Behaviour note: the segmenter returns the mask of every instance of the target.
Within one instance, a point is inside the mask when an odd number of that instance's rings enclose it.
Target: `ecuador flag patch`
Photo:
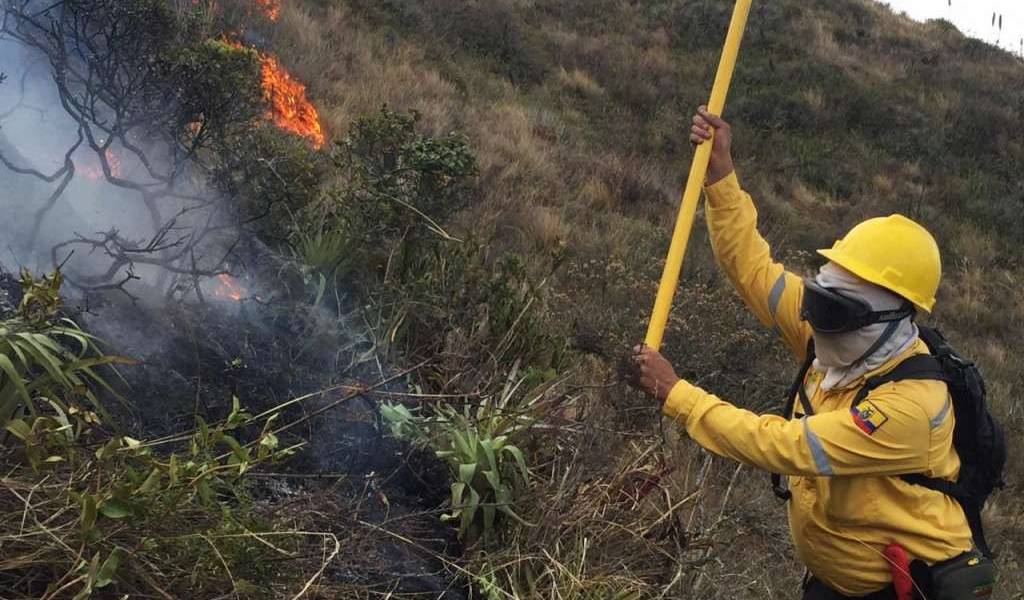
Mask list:
[[[865,400],[850,409],[855,425],[867,434],[871,435],[881,427],[889,418],[869,400]]]

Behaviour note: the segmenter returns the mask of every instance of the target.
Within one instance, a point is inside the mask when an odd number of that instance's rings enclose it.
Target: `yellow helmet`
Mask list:
[[[941,277],[941,263],[939,250],[935,239],[925,228],[908,218],[898,214],[886,217],[872,218],[857,225],[830,249],[817,250],[819,253],[837,265],[865,280],[887,289],[905,298],[920,309],[930,313],[935,302],[935,297]]]

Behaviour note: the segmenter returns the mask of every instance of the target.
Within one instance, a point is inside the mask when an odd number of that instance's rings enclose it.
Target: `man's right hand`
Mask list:
[[[731,153],[731,128],[729,124],[718,116],[708,112],[706,106],[701,105],[693,119],[693,124],[690,137],[691,143],[697,146],[712,138],[712,127],[714,131],[714,138],[709,166],[706,177],[706,185],[712,185],[729,175],[734,169]]]

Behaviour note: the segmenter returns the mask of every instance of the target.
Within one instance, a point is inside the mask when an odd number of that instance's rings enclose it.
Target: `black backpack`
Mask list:
[[[977,549],[990,558],[992,553],[985,539],[980,513],[989,495],[996,489],[1004,486],[1002,475],[1007,458],[1007,452],[1003,431],[987,408],[985,383],[977,366],[957,353],[938,330],[919,326],[919,334],[930,350],[931,355],[915,355],[905,360],[889,373],[870,378],[858,392],[852,404],[857,405],[872,391],[885,383],[913,379],[941,380],[947,383],[956,421],[953,436],[953,444],[962,462],[957,482],[927,477],[921,474],[907,474],[899,476],[905,481],[947,494],[959,502],[965,512]],[[806,414],[814,414],[803,388],[804,379],[814,359],[813,339],[808,348],[808,356],[788,393],[784,416],[792,415],[795,399],[799,398]],[[781,476],[772,474],[773,491],[781,498],[789,500],[790,492],[781,486]]]

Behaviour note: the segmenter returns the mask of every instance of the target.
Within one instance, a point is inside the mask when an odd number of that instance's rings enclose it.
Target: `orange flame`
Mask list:
[[[280,128],[308,139],[317,150],[324,145],[325,138],[317,111],[307,98],[304,85],[293,78],[274,57],[261,54],[262,72],[262,85],[265,96],[271,107],[268,117]]]
[[[261,82],[264,97],[270,106],[266,118],[282,129],[308,139],[315,149],[323,148],[325,137],[317,110],[306,97],[305,86],[291,76],[275,57],[258,51],[261,68]],[[224,43],[237,48],[245,48],[241,43],[229,40]]]
[[[256,0],[256,3],[267,18],[272,21],[277,21],[280,15],[282,0]]]
[[[213,291],[214,297],[221,299],[230,300],[236,302],[240,302],[247,293],[247,290],[238,281],[227,274],[219,274],[216,279],[221,283]]]
[[[99,159],[95,158],[92,164],[77,166],[77,170],[87,178],[94,181],[105,180],[105,175]],[[107,161],[112,176],[120,178],[122,169],[122,162],[119,156],[113,152],[108,147],[105,151]]]

